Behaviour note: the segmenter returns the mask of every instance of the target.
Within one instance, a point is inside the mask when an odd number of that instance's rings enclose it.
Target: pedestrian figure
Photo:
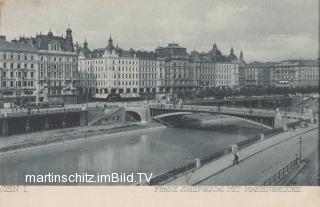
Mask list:
[[[234,164],[238,165],[239,163],[239,155],[238,157],[237,153],[235,153],[233,164]]]

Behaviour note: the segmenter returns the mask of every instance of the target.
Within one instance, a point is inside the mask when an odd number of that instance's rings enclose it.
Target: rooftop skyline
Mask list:
[[[318,52],[318,1],[314,0],[301,1],[297,0],[266,1],[244,0],[240,1],[228,0],[223,1],[211,0],[204,0],[200,2],[189,0],[163,1],[131,0],[93,0],[89,1],[81,0],[74,1],[68,0],[0,0],[0,34],[7,36],[8,41],[21,35],[34,36],[38,33],[47,34],[50,28],[55,36],[65,35],[65,31],[69,24],[72,29],[74,42],[84,43],[85,36],[91,49],[105,47],[111,33],[115,44],[119,43],[119,47],[126,49],[133,48],[139,50],[153,50],[159,46],[165,46],[169,43],[177,43],[191,51],[195,48],[199,52],[208,52],[215,41],[222,53],[229,54],[231,46],[238,57],[241,49],[243,49],[245,61],[276,61],[286,59],[309,58],[316,59]]]

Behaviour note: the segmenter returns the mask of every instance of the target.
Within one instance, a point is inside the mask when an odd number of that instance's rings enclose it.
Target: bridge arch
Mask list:
[[[127,111],[126,109],[126,122],[128,119],[132,119],[130,120],[134,119],[136,121],[142,121],[141,113],[140,115],[138,112],[134,111],[129,111],[129,110]]]
[[[143,123],[144,123],[150,120],[150,109],[147,107],[142,107],[126,106],[125,109],[126,114],[130,115]]]

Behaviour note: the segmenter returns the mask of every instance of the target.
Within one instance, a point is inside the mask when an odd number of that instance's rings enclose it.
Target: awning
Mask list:
[[[95,94],[94,98],[95,96],[95,98],[106,99],[107,98],[109,94]]]
[[[120,97],[123,98],[140,98],[140,94],[138,93],[126,93],[124,94],[120,94]]]

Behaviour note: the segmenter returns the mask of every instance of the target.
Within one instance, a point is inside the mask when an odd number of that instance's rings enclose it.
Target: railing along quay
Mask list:
[[[277,184],[280,181],[290,172],[297,167],[300,166],[301,162],[299,159],[295,159],[283,168],[280,170],[270,178],[263,183],[264,186],[269,186]]]

